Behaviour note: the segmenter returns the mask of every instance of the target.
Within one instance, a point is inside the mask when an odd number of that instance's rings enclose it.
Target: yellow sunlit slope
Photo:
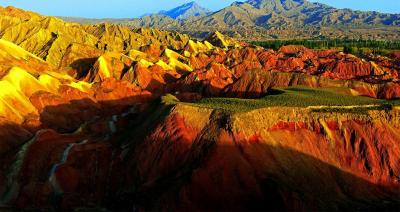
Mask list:
[[[102,56],[98,58],[99,68],[98,73],[102,80],[103,79],[108,78],[112,76],[112,73],[111,73],[109,68],[107,64],[107,62],[103,56]]]
[[[58,89],[61,84],[59,80],[47,74],[41,74],[38,79],[40,84],[46,88],[49,91],[56,93],[58,90]]]
[[[92,85],[89,83],[82,81],[78,81],[80,82],[72,82],[69,84],[68,84],[69,86],[77,89],[83,92],[88,92],[91,88]]]
[[[28,59],[29,57],[34,58],[38,60],[43,61],[42,59],[32,54],[20,47],[16,45],[11,42],[1,39],[0,40],[0,54],[6,54],[11,55],[17,58],[22,59]]]
[[[40,90],[47,90],[46,87],[41,84],[36,78],[31,75],[26,71],[22,69],[17,67],[13,67],[8,73],[7,75],[2,78],[2,81],[7,81],[11,84],[19,91],[23,93],[24,95],[29,97],[34,93]]]
[[[36,109],[25,95],[20,92],[18,88],[14,87],[10,82],[6,81],[0,81],[0,116],[6,117],[8,119],[15,122],[20,123],[23,121],[23,117],[31,113],[37,113]]]

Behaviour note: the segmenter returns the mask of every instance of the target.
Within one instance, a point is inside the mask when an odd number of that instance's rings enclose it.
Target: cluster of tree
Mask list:
[[[252,44],[276,50],[283,46],[290,45],[302,45],[308,48],[315,49],[339,49],[346,53],[356,54],[360,55],[371,54],[369,53],[384,55],[388,54],[394,50],[400,50],[400,41],[385,41],[363,40],[348,40],[332,39],[330,40],[275,40],[258,42],[252,42]]]

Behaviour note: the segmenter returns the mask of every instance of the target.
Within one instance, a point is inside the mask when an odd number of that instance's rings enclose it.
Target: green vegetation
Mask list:
[[[318,89],[299,86],[273,90],[271,94],[259,99],[247,99],[225,98],[206,98],[194,104],[198,106],[216,109],[222,109],[235,112],[243,112],[266,107],[282,106],[283,107],[298,107],[321,106],[348,106],[383,105],[400,105],[400,100],[395,100],[389,101],[383,100],[379,100],[371,98],[358,96],[352,96],[349,94],[345,94],[344,89],[332,88],[324,88]]]
[[[252,44],[276,50],[283,46],[290,45],[302,45],[308,48],[315,49],[336,49],[348,53],[358,55],[365,55],[371,53],[381,55],[387,55],[396,50],[400,50],[400,41],[384,41],[362,40],[345,40],[335,39],[329,40],[276,40],[257,42],[252,42]]]
[[[178,99],[174,96],[171,94],[167,94],[161,97],[161,103],[167,105],[173,105],[177,103],[178,101],[179,103],[179,99]]]

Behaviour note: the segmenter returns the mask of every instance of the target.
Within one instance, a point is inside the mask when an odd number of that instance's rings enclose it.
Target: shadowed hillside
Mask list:
[[[112,109],[113,117],[101,113],[103,117],[91,118],[74,133],[62,134],[55,131],[61,123],[53,123],[50,130],[40,130],[30,141],[23,143],[18,151],[11,150],[2,154],[1,189],[4,193],[1,199],[3,204],[26,209],[50,208],[69,210],[76,208],[107,208],[111,210],[128,210],[132,208],[148,210],[172,209],[177,210],[306,210],[312,209],[333,211],[353,209],[364,210],[393,210],[399,207],[399,170],[396,163],[398,159],[398,124],[390,116],[398,117],[398,111],[371,111],[370,115],[338,114],[302,111],[288,116],[284,109],[269,109],[240,114],[230,114],[222,111],[197,108],[178,104],[174,106],[150,107],[147,111],[125,112],[119,114]],[[71,104],[45,107],[43,114],[54,110],[73,111]],[[122,104],[127,101],[120,99],[103,105]],[[2,125],[1,129],[11,129],[10,125]],[[284,115],[288,121],[279,121]],[[77,105],[89,104],[84,100]],[[82,111],[73,116],[82,116]],[[261,118],[256,113],[265,114]],[[254,124],[246,126],[249,121]]]

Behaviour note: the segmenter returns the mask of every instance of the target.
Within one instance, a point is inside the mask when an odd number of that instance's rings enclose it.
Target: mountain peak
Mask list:
[[[247,3],[251,5],[256,8],[260,9],[279,10],[285,9],[286,10],[292,9],[296,7],[301,6],[305,4],[307,4],[311,3],[305,0],[249,0],[245,3]]]
[[[199,5],[197,2],[193,1],[192,2],[186,3],[180,6],[173,9],[167,11],[163,11],[159,12],[159,14],[168,16],[175,19],[186,19],[195,16],[200,16],[209,14],[211,11]]]
[[[186,3],[181,6],[190,6],[191,7],[196,6],[200,6],[197,2],[193,1],[192,2]]]

